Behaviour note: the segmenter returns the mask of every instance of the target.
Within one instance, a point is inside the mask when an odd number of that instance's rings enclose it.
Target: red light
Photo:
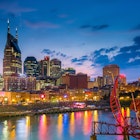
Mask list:
[[[127,76],[125,74],[121,74],[120,77],[121,78],[125,78]]]
[[[41,98],[44,98],[46,96],[43,94],[42,93]]]
[[[44,59],[44,60],[49,61],[50,57],[49,59],[49,56],[45,56]]]

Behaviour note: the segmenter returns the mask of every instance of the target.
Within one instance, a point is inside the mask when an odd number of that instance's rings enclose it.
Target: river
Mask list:
[[[111,123],[115,123],[115,121],[111,111],[107,110],[108,111],[102,110],[94,110],[92,111],[74,112],[70,113],[58,114],[46,114],[30,116],[22,116],[18,117],[2,118],[0,120],[0,140],[90,140],[91,131],[92,125],[92,121],[102,121]],[[97,140],[123,140],[123,136],[97,136]],[[130,140],[137,140],[131,137],[130,137]]]

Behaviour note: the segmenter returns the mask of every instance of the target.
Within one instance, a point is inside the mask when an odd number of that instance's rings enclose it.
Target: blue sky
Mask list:
[[[118,64],[120,67],[121,73],[126,74],[127,78],[127,81],[137,80],[140,76],[140,8],[140,0],[39,0],[0,0],[0,67],[0,73],[2,73],[2,69],[3,53],[6,41],[7,27],[7,19],[10,18],[10,30],[11,34],[15,35],[15,28],[18,27],[19,42],[19,46],[22,52],[22,61],[24,61],[27,56],[35,56],[39,60],[43,59],[45,55],[49,55],[51,59],[52,58],[59,58],[62,62],[62,67],[71,67],[75,68],[77,72],[81,72],[86,73],[93,78],[98,76],[102,76],[102,69],[105,65],[112,64]]]

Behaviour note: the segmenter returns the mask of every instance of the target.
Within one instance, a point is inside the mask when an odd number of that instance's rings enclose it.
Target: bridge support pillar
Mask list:
[[[93,134],[90,136],[90,140],[97,140],[97,136],[94,134]]]

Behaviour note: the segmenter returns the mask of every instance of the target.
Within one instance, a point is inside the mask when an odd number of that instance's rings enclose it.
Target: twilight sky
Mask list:
[[[35,56],[37,60],[42,60],[47,54],[51,58],[57,58],[61,60],[63,68],[70,67],[75,68],[77,72],[81,72],[86,73],[93,78],[98,76],[102,76],[102,70],[103,66],[110,64],[116,64],[120,66],[121,73],[125,74],[127,77],[127,82],[131,81],[136,80],[140,77],[140,0],[39,0],[0,0],[0,67],[0,73],[2,73],[2,65],[4,48],[6,43],[7,27],[7,19],[10,18],[10,30],[11,34],[15,35],[15,28],[18,27],[19,44],[22,54],[22,61],[24,61],[27,56]]]

